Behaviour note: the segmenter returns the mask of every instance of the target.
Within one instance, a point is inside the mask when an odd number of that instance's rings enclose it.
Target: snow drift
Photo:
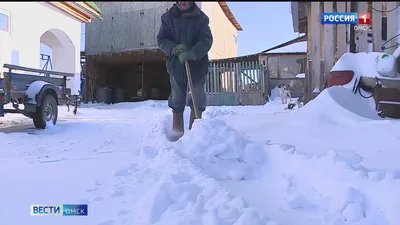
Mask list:
[[[373,98],[366,99],[358,94],[354,94],[350,89],[342,86],[333,86],[322,91],[315,99],[311,101],[305,106],[299,109],[294,115],[293,119],[300,119],[298,117],[307,118],[307,121],[318,120],[318,122],[337,124],[356,124],[361,121],[370,120],[381,120],[375,109],[375,104]]]

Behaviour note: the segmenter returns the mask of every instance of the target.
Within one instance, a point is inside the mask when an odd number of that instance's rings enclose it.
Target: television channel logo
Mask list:
[[[60,205],[30,205],[30,215],[33,216],[87,216],[88,214],[88,205],[74,204],[64,204]]]
[[[360,13],[354,12],[352,13],[322,13],[321,16],[321,23],[324,24],[343,24],[362,25],[370,25],[371,23],[371,18],[370,13],[362,12]]]

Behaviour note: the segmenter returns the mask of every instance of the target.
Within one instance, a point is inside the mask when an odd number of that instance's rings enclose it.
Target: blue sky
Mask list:
[[[293,30],[290,9],[290,2],[228,2],[229,7],[243,28],[243,31],[240,31],[238,35],[238,52],[239,56],[257,53],[297,37],[299,36],[293,32]],[[48,54],[52,51],[45,46],[41,46],[42,53]],[[82,34],[82,50],[84,50],[84,37]],[[82,32],[84,34],[84,26]]]
[[[293,29],[289,2],[228,2],[228,4],[235,17],[244,29],[238,33],[238,37],[239,55],[245,55],[254,54],[275,46],[299,36],[293,32]]]

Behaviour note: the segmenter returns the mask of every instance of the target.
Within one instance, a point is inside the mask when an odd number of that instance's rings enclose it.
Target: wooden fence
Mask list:
[[[264,70],[258,59],[253,61],[231,62],[225,61],[214,62],[210,62],[209,67],[209,72],[206,79],[205,89],[207,96],[207,105],[260,105],[265,103],[265,88],[266,80]]]

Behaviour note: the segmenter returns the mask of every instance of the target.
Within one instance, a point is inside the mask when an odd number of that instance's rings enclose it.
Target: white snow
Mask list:
[[[296,77],[297,78],[304,78],[304,80],[306,76],[305,73],[299,73],[301,74],[297,74]]]
[[[377,69],[378,74],[385,77],[394,77],[398,76],[397,72],[395,68],[396,62],[396,58],[392,55],[387,54],[381,56],[376,59]]]
[[[349,88],[353,88],[355,80],[361,76],[364,77],[377,78],[381,80],[385,79],[386,80],[400,80],[400,77],[387,77],[381,76],[378,72],[377,58],[381,57],[383,55],[387,53],[375,52],[360,52],[358,53],[346,53],[340,57],[331,70],[332,71],[338,71],[349,70],[354,72],[354,76],[352,81],[345,85],[345,86]]]
[[[165,101],[149,101],[137,103],[122,103],[113,105],[95,104],[83,105],[76,116],[60,107],[58,124],[45,130],[34,130],[31,120],[16,113],[0,119],[0,181],[0,198],[3,203],[0,207],[0,224],[49,225],[57,224],[108,225],[187,225],[378,225],[400,225],[400,151],[399,121],[377,117],[372,99],[365,99],[343,87],[332,87],[321,92],[316,99],[297,110],[285,110],[286,105],[273,101],[263,106],[209,107],[201,120],[195,121],[193,129],[176,142],[168,142],[172,115]],[[88,204],[88,217],[29,216],[30,204]],[[189,108],[185,112],[185,125],[187,129],[189,114]]]
[[[32,104],[36,104],[36,98],[35,100],[36,94],[38,94],[39,93],[41,89],[44,85],[49,84],[49,83],[42,81],[35,81],[30,84],[25,93],[30,100],[28,100],[28,103]]]
[[[306,53],[307,51],[307,41],[301,41],[303,42],[299,42],[286,46],[276,49],[266,52],[267,54],[272,53]]]

